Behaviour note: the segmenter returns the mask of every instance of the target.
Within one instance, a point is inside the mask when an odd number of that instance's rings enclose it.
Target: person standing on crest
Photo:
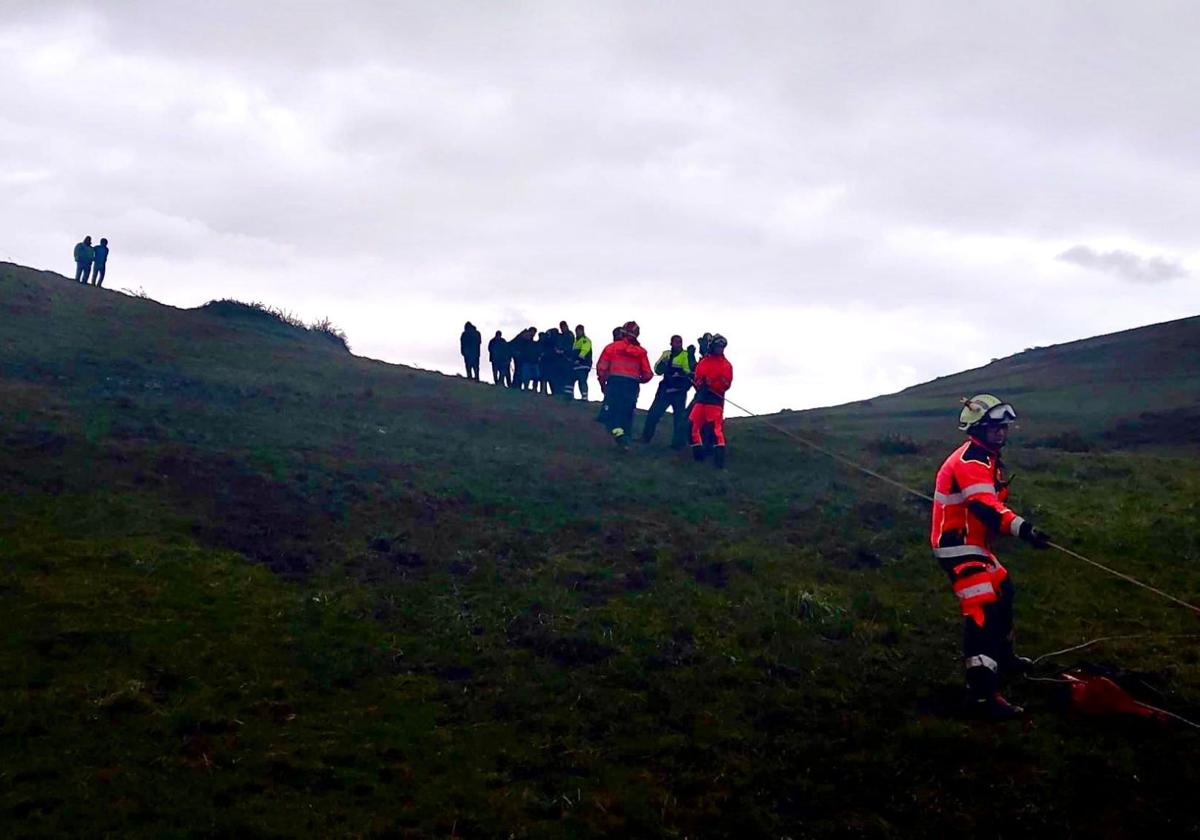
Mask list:
[[[673,415],[672,449],[681,449],[686,445],[688,423],[686,409],[687,395],[692,386],[692,356],[684,349],[682,336],[676,335],[671,338],[670,348],[662,353],[654,366],[654,372],[662,377],[653,402],[649,409],[644,425],[642,437],[643,442],[651,443],[658,423],[669,407]]]
[[[480,333],[471,322],[466,322],[460,338],[460,349],[465,365],[467,378],[479,381],[479,367],[482,338]]]
[[[704,439],[709,433],[713,441],[713,457],[715,466],[719,469],[724,469],[726,460],[726,442],[723,426],[723,412],[725,401],[725,394],[733,382],[733,368],[725,356],[727,341],[721,334],[712,335],[706,347],[702,347],[703,356],[695,370],[696,395],[690,412],[692,452],[695,461],[703,461],[706,456]]]
[[[629,321],[620,328],[620,338],[607,346],[602,353],[596,367],[597,377],[605,396],[604,418],[615,443],[622,449],[627,449],[628,437],[632,432],[633,418],[641,384],[651,381],[653,376],[646,351],[638,342],[640,329],[636,322]]]
[[[90,236],[85,236],[81,242],[76,244],[73,254],[76,265],[76,271],[75,280],[86,285],[89,281],[94,258],[94,250]]]

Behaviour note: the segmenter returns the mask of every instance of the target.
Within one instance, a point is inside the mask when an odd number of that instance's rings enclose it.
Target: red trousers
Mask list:
[[[717,446],[725,446],[726,442],[723,431],[723,406],[694,403],[689,416],[691,423],[691,440],[693,447],[702,445],[702,431],[705,425],[711,423],[713,427],[713,432]]]

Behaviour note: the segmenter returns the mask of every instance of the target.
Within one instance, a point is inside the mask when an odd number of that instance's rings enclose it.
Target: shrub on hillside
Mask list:
[[[299,316],[288,311],[258,301],[244,302],[232,299],[212,300],[200,307],[203,311],[221,317],[244,317],[262,322],[273,323],[322,336],[349,352],[348,336],[326,317],[307,325]]]
[[[1062,432],[1058,434],[1032,441],[1030,445],[1039,448],[1045,448],[1058,449],[1066,452],[1077,453],[1090,452],[1095,447],[1076,430]]]
[[[893,433],[880,437],[870,444],[871,450],[882,455],[901,455],[916,454],[922,452],[922,446],[910,437]]]
[[[308,326],[309,330],[322,336],[335,343],[345,350],[349,351],[349,346],[347,337],[344,331],[334,325],[332,321],[327,317],[315,321]]]

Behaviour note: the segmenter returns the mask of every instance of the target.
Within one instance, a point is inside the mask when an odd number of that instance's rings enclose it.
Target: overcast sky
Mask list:
[[[653,354],[677,331],[690,340],[707,329],[727,334],[736,380],[731,397],[757,412],[829,404],[885,393],[1023,349],[1200,313],[1200,109],[1195,108],[1200,8],[1196,3],[642,2],[453,3],[145,0],[138,2],[0,0],[0,258],[72,275],[71,247],[86,234],[111,240],[108,285],[185,307],[222,297],[267,301],[311,320],[326,315],[346,330],[356,353],[451,372],[459,370],[457,335],[468,318],[485,332],[583,322],[598,344],[622,321],[636,319]]]

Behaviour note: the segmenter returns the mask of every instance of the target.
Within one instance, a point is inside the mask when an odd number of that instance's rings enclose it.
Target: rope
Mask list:
[[[1032,664],[1037,664],[1046,659],[1084,649],[1093,645],[1108,641],[1148,638],[1174,639],[1185,638],[1200,638],[1200,634],[1169,634],[1143,633],[1141,634],[1117,635],[1096,638],[1074,646],[1046,653],[1039,656],[1032,660]]]
[[[782,434],[855,470],[884,482],[911,495],[931,503],[935,500],[930,496],[860,464],[836,452],[821,446],[739,405],[726,397],[726,402],[751,417],[759,420]],[[1099,563],[1063,546],[1050,542],[1048,546],[1077,559],[1091,565],[1109,574],[1124,580],[1156,594],[1199,615],[1200,608],[1126,574]]]

